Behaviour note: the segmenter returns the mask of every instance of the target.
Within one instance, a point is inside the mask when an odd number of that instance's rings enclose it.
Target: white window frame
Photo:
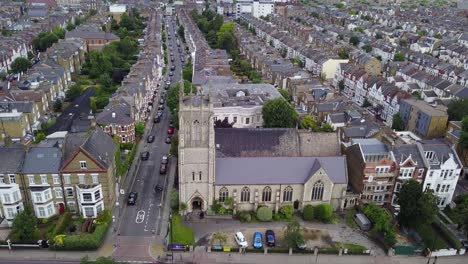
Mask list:
[[[30,185],[34,185],[35,183],[35,176],[33,175],[28,175],[28,181]]]
[[[99,184],[99,175],[97,174],[91,174],[92,178],[92,183],[95,184]]]
[[[0,184],[5,184],[5,178],[3,174],[0,174]]]
[[[10,184],[16,183],[16,179],[14,174],[9,174],[9,180]]]
[[[79,161],[80,167],[80,169],[84,170],[87,169],[87,165],[86,161]]]
[[[66,196],[69,197],[74,197],[75,193],[74,188],[70,187],[66,187],[68,188],[65,188],[66,192]],[[71,194],[73,195],[69,195],[69,190],[71,190]]]
[[[53,174],[55,175],[52,175],[53,180],[53,184],[55,185],[59,185],[60,184],[59,175]]]
[[[41,218],[46,218],[46,212],[45,208],[41,206],[42,207],[38,207],[37,211],[38,213],[38,217]]]
[[[63,175],[64,180],[64,184],[71,184],[71,175],[69,174],[65,174],[67,175]]]
[[[20,193],[19,195],[19,191],[15,191],[12,193],[14,202],[16,202],[20,200],[21,198]]]
[[[3,203],[11,203],[11,198],[9,193],[4,193],[2,199],[3,199]]]
[[[85,184],[85,174],[78,174],[79,182],[79,184]]]
[[[54,188],[55,198],[63,198],[63,193],[62,188]]]
[[[47,175],[41,174],[40,176],[41,180],[41,184],[48,184],[47,179]]]

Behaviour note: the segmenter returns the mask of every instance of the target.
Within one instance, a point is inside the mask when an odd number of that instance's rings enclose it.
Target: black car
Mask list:
[[[149,137],[148,135],[147,142],[150,143],[154,142],[155,138],[155,136],[151,135]]]
[[[158,110],[164,110],[164,104],[160,104],[158,108]]]
[[[173,76],[174,74],[174,72],[172,71],[170,71],[169,76]]]
[[[137,196],[138,198],[138,193],[136,192],[130,192],[128,197],[127,204],[130,205],[134,205],[136,204]]]
[[[166,144],[171,144],[171,137],[167,137],[165,141]]]
[[[145,151],[141,153],[141,160],[148,160],[150,155],[151,154],[147,151]]]
[[[268,247],[275,247],[275,235],[273,230],[266,230],[265,235],[266,243]]]
[[[175,71],[175,66],[173,64],[170,69],[173,71],[174,69]]]
[[[161,120],[161,116],[157,115],[159,116],[154,117],[154,123],[159,123]]]

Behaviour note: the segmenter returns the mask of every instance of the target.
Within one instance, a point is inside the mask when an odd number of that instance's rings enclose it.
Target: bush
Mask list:
[[[271,208],[267,207],[259,207],[256,215],[257,219],[263,222],[270,221],[272,220],[272,212]]]
[[[252,218],[252,217],[249,211],[240,211],[238,214],[238,219],[242,222],[251,222]]]
[[[331,206],[328,204],[320,204],[314,208],[314,215],[316,219],[322,222],[326,223],[330,223],[332,219],[333,214],[333,210]]]
[[[448,247],[445,242],[435,231],[432,227],[431,225],[423,225],[419,227],[418,226],[417,231],[418,233],[421,237],[426,248],[430,248],[432,250],[436,250],[446,248]]]
[[[177,211],[179,207],[179,195],[178,191],[174,191],[176,190],[172,191],[171,190],[170,199],[170,205],[173,211]]]
[[[449,243],[451,247],[458,249],[462,248],[463,246],[459,239],[452,234],[445,226],[440,223],[436,222],[435,222],[431,225],[433,226],[435,230],[437,230],[445,240]]]
[[[303,210],[302,215],[303,213],[303,219],[307,221],[313,221],[314,219],[314,207],[311,205],[306,205]]]
[[[214,200],[213,205],[212,203],[210,210],[211,208],[211,210],[214,214],[218,214],[221,208],[223,207],[222,204],[221,204],[216,200]]]
[[[292,219],[294,213],[294,209],[293,206],[289,205],[288,205],[281,207],[280,212],[280,213],[283,219],[289,220]]]
[[[57,235],[65,233],[66,230],[70,223],[71,217],[71,215],[69,211],[67,211],[62,215],[61,215],[54,227],[54,228],[51,234],[48,234],[48,239],[52,239],[53,238]]]

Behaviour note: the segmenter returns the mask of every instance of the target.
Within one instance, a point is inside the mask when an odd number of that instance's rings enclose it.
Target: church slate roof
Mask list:
[[[225,128],[215,129],[215,135],[216,153],[217,157],[289,157],[312,156],[341,156],[338,134],[334,133],[316,133],[305,130],[299,130],[291,128],[237,128],[231,129]]]
[[[332,157],[278,157],[234,158],[216,158],[216,176],[215,185],[244,185],[267,184],[304,184],[321,166],[334,184],[346,184],[348,179],[346,160],[344,156],[336,156]]]

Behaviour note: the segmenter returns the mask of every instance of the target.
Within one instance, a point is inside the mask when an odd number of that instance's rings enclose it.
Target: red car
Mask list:
[[[173,127],[169,127],[167,130],[167,134],[171,135],[174,134],[174,128]]]

